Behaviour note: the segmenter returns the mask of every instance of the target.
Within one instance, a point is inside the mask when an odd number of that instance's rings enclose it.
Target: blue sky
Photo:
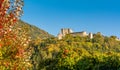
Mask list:
[[[20,18],[23,20],[44,30],[45,30],[51,34],[55,35],[56,36],[59,32],[61,28],[70,28],[77,32],[78,31],[84,31],[96,33],[96,32],[100,32],[104,35],[110,36],[111,35],[115,35],[119,37],[120,37],[120,4],[120,0],[24,0],[25,5],[23,9],[24,9],[24,15]]]

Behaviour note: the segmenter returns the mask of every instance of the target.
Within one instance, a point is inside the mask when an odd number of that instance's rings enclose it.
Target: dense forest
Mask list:
[[[93,39],[89,39],[89,37],[82,37],[76,36],[74,37],[70,35],[66,35],[62,40],[58,40],[57,38],[49,38],[42,40],[38,44],[34,45],[35,49],[32,59],[34,63],[35,64],[33,68],[36,70],[70,70],[120,70],[120,41],[116,40],[116,36],[111,36],[109,37],[101,35],[101,33],[96,33],[98,34],[94,34],[94,38]]]

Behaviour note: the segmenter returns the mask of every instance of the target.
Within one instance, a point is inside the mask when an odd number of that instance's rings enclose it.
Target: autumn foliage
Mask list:
[[[23,14],[22,8],[24,4],[23,1],[24,0],[0,0],[0,70],[4,70],[8,69],[12,70],[16,70],[20,69],[21,70],[25,70],[31,67],[31,65],[28,58],[29,58],[30,54],[31,53],[26,53],[29,51],[25,49],[28,49],[29,45],[30,39],[24,31],[22,31],[26,34],[22,35],[20,34],[21,30],[20,28],[16,29],[14,29],[14,27],[17,23],[17,22],[22,14]]]
[[[39,38],[31,42],[31,39],[24,28],[20,27],[15,28],[16,24],[18,24],[18,22],[17,22],[20,18],[20,17],[23,13],[22,9],[23,5],[23,0],[0,0],[0,70],[120,70],[120,40],[116,40],[116,36],[111,36],[109,37],[101,35],[100,33],[94,34],[94,38],[92,39],[91,39],[88,37],[82,37],[76,36],[74,37],[70,35],[66,35],[63,39],[59,40],[56,38],[39,39]]]
[[[94,33],[94,37],[95,38],[91,39],[88,37],[84,37],[76,36],[66,35],[63,39],[59,40],[56,38],[51,38],[43,40],[42,41],[37,47],[39,51],[38,52],[39,56],[36,54],[38,56],[35,58],[40,60],[34,60],[37,61],[39,65],[38,66],[38,70],[42,69],[45,70],[120,70],[120,40],[116,40],[117,37],[115,36],[110,36],[110,37],[102,35],[101,33],[96,33],[95,35]]]

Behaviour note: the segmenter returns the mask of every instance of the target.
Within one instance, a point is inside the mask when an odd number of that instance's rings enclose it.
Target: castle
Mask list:
[[[93,38],[93,34],[92,33],[86,34],[88,33],[84,31],[80,32],[73,32],[72,29],[68,28],[65,28],[61,29],[61,30],[57,37],[59,38],[57,39],[62,39],[65,35],[69,34],[73,36],[76,36],[85,37],[88,36],[91,40]]]

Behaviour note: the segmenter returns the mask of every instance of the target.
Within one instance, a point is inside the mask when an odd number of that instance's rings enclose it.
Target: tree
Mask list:
[[[23,31],[25,34],[23,37],[20,32],[21,30],[20,28],[16,29],[14,29],[14,27],[17,23],[17,22],[22,14],[23,14],[22,8],[24,4],[23,0],[0,0],[0,69],[2,70],[11,69],[9,70],[13,69],[16,70],[21,69],[23,70],[30,67],[31,65],[29,61],[29,59],[30,53],[27,53],[27,51],[31,51],[27,49],[29,49],[29,45],[30,39],[25,32],[26,31]]]

